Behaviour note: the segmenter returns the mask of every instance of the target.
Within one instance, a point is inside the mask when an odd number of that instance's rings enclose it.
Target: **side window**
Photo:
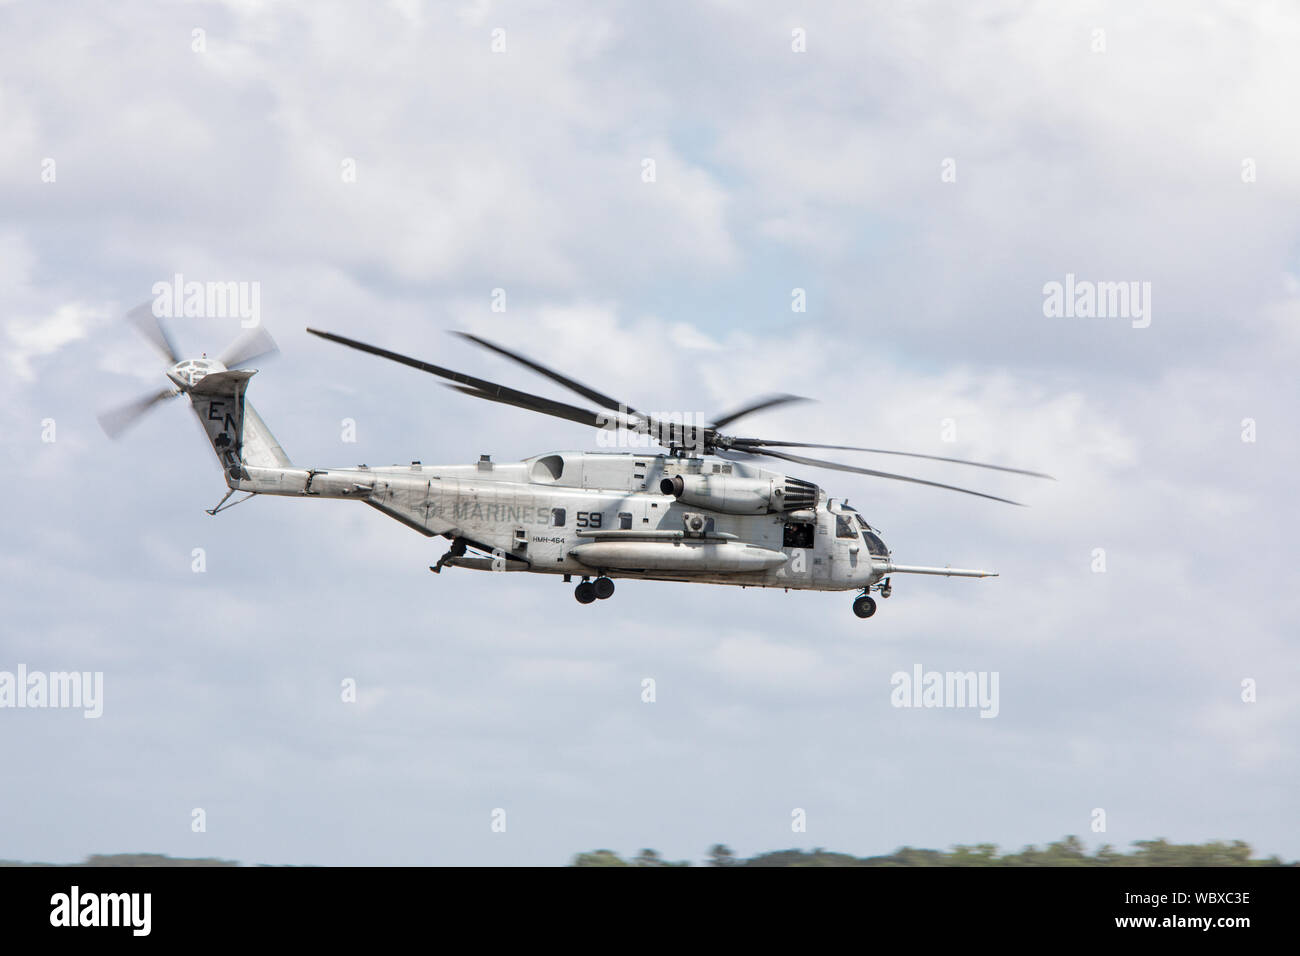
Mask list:
[[[858,533],[853,523],[848,515],[842,514],[836,515],[836,538],[850,538],[855,539],[858,537]]]
[[[566,520],[566,510],[563,508],[553,508],[551,512],[551,527],[564,527]]]
[[[623,530],[630,530],[632,527],[632,513],[619,513],[619,527]]]
[[[815,537],[815,525],[810,523],[796,522],[785,523],[783,537],[783,547],[796,548],[813,548]]]

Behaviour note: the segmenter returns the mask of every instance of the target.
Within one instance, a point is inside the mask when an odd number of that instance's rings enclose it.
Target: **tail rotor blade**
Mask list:
[[[218,360],[228,369],[241,368],[258,359],[278,353],[279,349],[271,335],[263,327],[259,326],[245,332],[227,347]]]
[[[146,302],[128,311],[126,318],[171,365],[180,361],[180,356],[171,338],[163,327],[160,320],[152,313],[152,302]]]
[[[115,440],[156,405],[179,394],[177,390],[169,388],[147,395],[99,415],[97,419],[108,437]]]

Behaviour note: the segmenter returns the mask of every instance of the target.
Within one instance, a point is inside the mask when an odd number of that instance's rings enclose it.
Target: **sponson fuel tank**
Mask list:
[[[779,567],[788,560],[784,553],[736,541],[685,538],[676,540],[636,540],[628,541],[600,540],[578,545],[569,552],[571,556],[587,566],[597,569],[642,570],[720,573],[756,572]]]

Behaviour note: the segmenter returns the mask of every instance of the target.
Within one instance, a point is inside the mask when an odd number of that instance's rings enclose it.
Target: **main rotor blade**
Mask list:
[[[456,331],[454,334],[505,357],[550,379],[604,408],[616,410],[624,410],[629,413],[640,415],[632,407],[525,356],[505,348],[471,333]]]
[[[181,360],[175,345],[158,318],[154,316],[152,309],[153,304],[151,300],[138,306],[127,312],[126,318],[172,365]]]
[[[264,327],[258,326],[243,333],[227,347],[218,360],[228,369],[237,369],[265,356],[275,355],[279,350],[274,340]]]
[[[719,448],[713,453],[718,457],[731,461],[742,462],[757,462],[761,464],[760,458],[761,452],[751,452],[734,449],[723,449]]]
[[[105,432],[110,438],[115,440],[157,404],[180,394],[177,389],[169,388],[145,396],[106,412],[98,416],[98,421]]]
[[[769,408],[785,404],[812,401],[807,398],[789,394],[781,394],[766,397],[756,400],[750,404],[717,419],[712,426],[716,431],[741,418]]]
[[[321,338],[409,366],[449,380],[463,386],[460,390],[472,395],[563,418],[593,427],[602,427],[609,416],[600,416],[595,412],[503,386],[490,381],[461,373],[339,335],[308,328],[308,332]]]
[[[862,447],[795,442],[772,441],[760,439],[732,438],[732,447],[744,450],[750,450],[762,447],[808,448],[832,450],[846,450],[909,457],[968,465],[988,469],[1054,480],[1053,476],[1039,472],[968,460],[922,454]]]
[[[773,457],[805,465],[867,475],[920,484],[959,492],[1019,506],[1024,504],[1012,500],[959,487],[917,478],[872,470],[819,459],[760,449],[753,449],[751,453]]]
[[[514,392],[514,395],[527,396],[530,402],[509,395],[495,394],[479,389],[457,384],[449,384],[447,387],[462,393],[478,398],[542,413],[592,427],[602,428],[614,423],[615,416],[604,413],[600,413],[521,392]],[[511,393],[515,390],[504,390]]]

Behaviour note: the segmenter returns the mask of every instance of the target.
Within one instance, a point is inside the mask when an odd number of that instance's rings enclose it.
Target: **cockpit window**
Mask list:
[[[889,552],[883,542],[878,536],[867,530],[863,530],[862,535],[867,547],[869,553],[873,555],[887,556]]]
[[[870,530],[870,527],[863,517],[859,514],[855,513],[854,517],[855,517],[858,523],[861,528],[866,530]]]
[[[857,532],[848,515],[840,514],[836,516],[836,538],[857,538]]]

